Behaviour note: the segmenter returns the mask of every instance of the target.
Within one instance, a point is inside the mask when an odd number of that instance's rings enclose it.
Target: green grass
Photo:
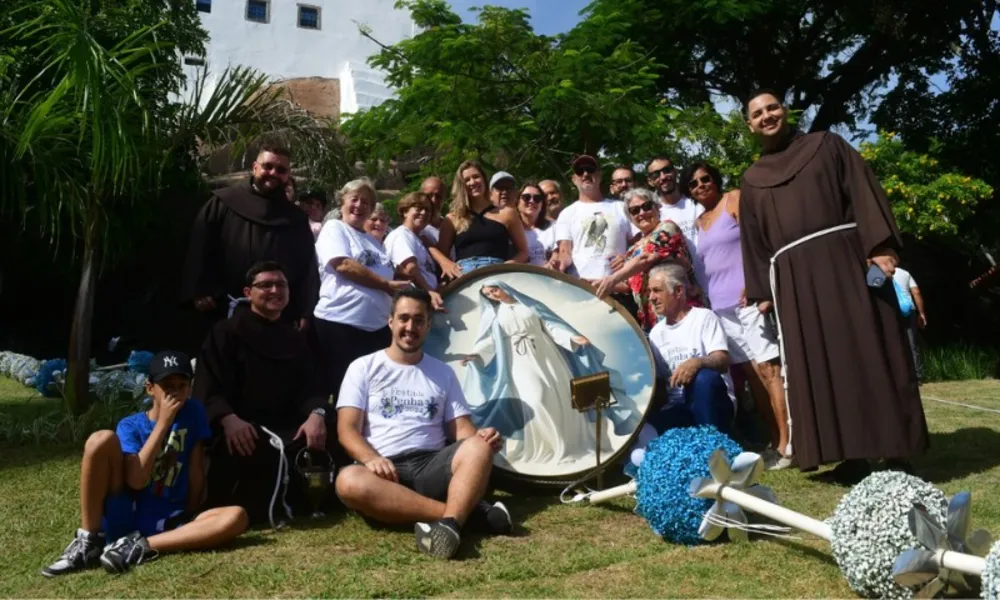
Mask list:
[[[386,596],[645,597],[660,596],[767,597],[848,597],[852,595],[822,540],[781,541],[764,539],[745,544],[716,544],[688,548],[667,544],[656,537],[626,499],[604,507],[567,507],[550,497],[517,495],[506,500],[523,528],[516,537],[466,538],[457,560],[445,563],[429,559],[415,551],[412,531],[373,530],[354,515],[338,514],[321,521],[305,520],[287,531],[251,531],[232,550],[169,556],[117,578],[98,570],[46,581],[37,571],[59,554],[78,525],[77,481],[82,443],[15,444],[0,441],[0,556],[5,574],[0,579],[0,597],[286,597],[321,596],[379,597]],[[973,491],[973,525],[1000,534],[1000,415],[924,400],[932,434],[932,449],[916,464],[919,473],[949,494],[965,489]],[[847,489],[818,482],[795,471],[765,474],[762,481],[773,488],[784,505],[818,518],[827,518]],[[1000,381],[976,381],[926,385],[924,395],[1000,410]],[[17,385],[0,379],[0,414],[23,409],[24,403],[39,402]]]
[[[975,346],[967,344],[951,344],[947,345],[928,348],[921,356],[924,379],[929,382],[974,380],[995,377],[1000,373],[1000,352],[992,347]]]

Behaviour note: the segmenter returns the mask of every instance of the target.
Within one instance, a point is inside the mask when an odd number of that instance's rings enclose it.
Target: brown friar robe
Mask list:
[[[181,301],[189,304],[198,298],[209,296],[214,298],[218,307],[213,320],[226,317],[230,297],[242,297],[248,271],[257,261],[272,260],[281,263],[289,284],[289,304],[281,315],[285,320],[294,321],[311,315],[318,297],[319,273],[315,250],[315,241],[306,216],[300,208],[285,199],[283,192],[273,198],[263,196],[255,191],[248,176],[244,182],[215,191],[200,211],[191,228],[189,249],[180,283]]]
[[[876,177],[857,152],[837,134],[822,132],[795,135],[783,150],[762,156],[745,174],[741,186],[740,219],[747,300],[763,301],[772,299],[769,278],[770,259],[783,247],[813,233],[838,225],[856,222],[858,228],[825,235],[785,251],[777,259],[777,303],[784,342],[792,445],[800,469],[848,459],[906,459],[919,454],[928,446],[928,435],[913,364],[891,281],[879,290],[866,285],[867,258],[877,246],[901,249],[901,239],[886,197]]]

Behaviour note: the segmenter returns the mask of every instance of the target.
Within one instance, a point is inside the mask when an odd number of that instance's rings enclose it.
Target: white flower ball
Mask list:
[[[986,558],[986,562],[982,577],[982,582],[981,597],[987,600],[996,600],[1000,599],[1000,541],[997,541],[992,547]]]
[[[911,598],[914,591],[896,584],[892,575],[893,564],[900,553],[919,545],[909,528],[908,515],[913,505],[922,505],[927,511],[932,521],[944,529],[947,515],[947,500],[943,492],[921,479],[901,472],[885,471],[872,474],[857,485],[843,498],[828,522],[832,529],[833,537],[831,545],[837,563],[852,589],[861,596],[876,598]]]

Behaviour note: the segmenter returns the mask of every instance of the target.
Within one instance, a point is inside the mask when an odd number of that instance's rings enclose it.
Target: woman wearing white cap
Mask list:
[[[438,248],[446,257],[454,246],[457,263],[443,260],[443,256],[437,256],[444,275],[454,277],[485,266],[507,262],[524,264],[528,259],[527,244],[521,219],[513,203],[515,183],[511,175],[503,171],[496,173],[490,182],[490,192],[486,188],[486,178],[482,167],[474,161],[465,161],[459,166],[453,183],[451,211],[442,223]],[[495,196],[498,204],[503,204],[504,195],[510,199],[508,204],[499,207],[491,199],[491,195]]]

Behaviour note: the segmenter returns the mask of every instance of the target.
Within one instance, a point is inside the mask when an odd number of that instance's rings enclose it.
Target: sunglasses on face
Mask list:
[[[272,289],[282,290],[287,289],[288,285],[287,281],[275,280],[254,282],[251,287],[264,291]]]
[[[648,178],[651,180],[656,180],[665,175],[673,174],[674,170],[674,166],[668,166],[670,167],[665,167],[658,170],[648,172]]]
[[[279,174],[284,174],[288,173],[289,169],[283,165],[267,162],[259,165],[263,171],[273,171]]]
[[[535,195],[525,193],[520,196],[520,201],[530,204],[538,204],[542,202],[546,198],[540,194],[533,194]]]
[[[585,174],[592,174],[596,172],[596,168],[589,166],[582,166],[574,169],[575,175],[581,176]]]
[[[656,204],[652,201],[647,201],[641,205],[637,206],[631,206],[627,209],[632,216],[638,216],[642,212],[652,211],[656,208]]]
[[[701,184],[708,185],[713,181],[710,175],[703,175],[701,178],[693,179],[689,182],[688,187],[691,191],[695,189]]]

